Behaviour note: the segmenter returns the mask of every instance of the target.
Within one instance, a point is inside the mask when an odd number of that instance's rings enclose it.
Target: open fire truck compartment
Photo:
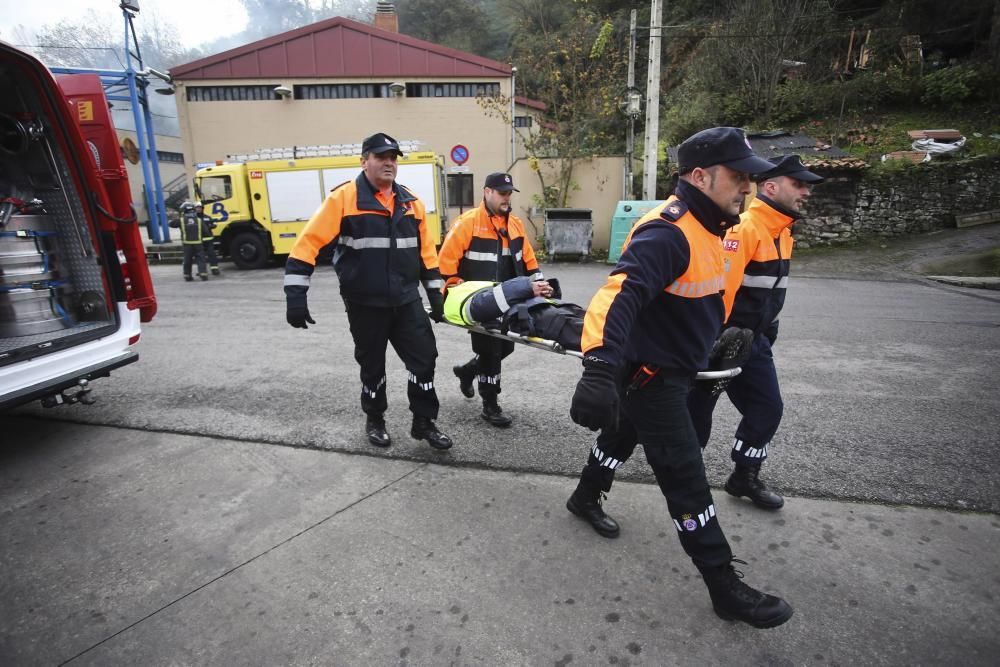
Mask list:
[[[0,41],[0,410],[40,397],[44,403],[90,402],[89,382],[139,358],[134,348],[140,334],[140,322],[152,320],[156,304],[139,230],[131,204],[127,178],[99,76],[86,74],[54,78],[39,61]]]

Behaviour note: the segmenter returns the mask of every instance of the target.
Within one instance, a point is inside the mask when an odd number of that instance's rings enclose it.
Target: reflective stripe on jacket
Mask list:
[[[185,213],[181,218],[179,227],[181,234],[182,244],[199,245],[203,243],[203,229],[200,218],[194,213]]]
[[[383,199],[361,172],[353,182],[347,182],[335,188],[308,222],[294,245],[287,262],[285,284],[307,288],[320,250],[329,243],[334,245],[333,263],[339,279],[341,294],[348,300],[372,306],[394,307],[419,299],[417,285],[422,280],[427,290],[442,288],[435,243],[427,226],[424,204],[398,182],[393,184],[390,198]]]
[[[757,333],[763,332],[778,318],[784,304],[794,240],[789,229],[795,219],[777,208],[766,197],[757,196],[741,216],[741,222],[727,232],[723,242],[725,260],[729,265],[727,272],[725,301],[728,325],[753,329]]]
[[[534,280],[542,280],[542,276],[532,246],[526,237],[523,222],[516,216],[491,215],[484,201],[478,207],[465,213],[456,220],[446,236],[440,252],[440,268],[443,278],[450,284],[458,278],[465,280],[485,280],[500,282],[514,277],[528,275]]]
[[[469,303],[474,295],[483,290],[493,289],[494,285],[493,281],[467,281],[462,283],[449,286],[446,294],[444,311],[446,319],[450,322],[464,326],[477,324],[469,313]]]
[[[696,189],[681,181],[676,189],[681,198],[673,197],[643,216],[628,235],[619,261],[605,284],[592,299],[585,318],[582,350],[618,367],[627,362],[640,362],[692,374],[706,367],[709,351],[722,325],[724,309],[721,291],[724,283],[721,240],[722,228],[721,211]],[[689,209],[690,200],[702,217],[715,219],[701,220]]]

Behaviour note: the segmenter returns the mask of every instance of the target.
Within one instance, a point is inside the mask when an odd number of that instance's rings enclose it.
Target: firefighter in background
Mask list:
[[[551,287],[544,281],[532,247],[526,236],[524,224],[511,210],[511,196],[515,189],[510,174],[497,172],[486,176],[483,199],[480,205],[459,217],[448,232],[440,251],[440,267],[442,276],[449,286],[465,281],[486,281],[500,283],[522,275],[543,283],[538,294],[546,297],[551,295]],[[482,403],[482,418],[496,427],[509,427],[513,419],[501,409],[498,403],[502,360],[514,351],[514,343],[470,331],[472,349],[475,356],[464,364],[453,367],[453,371],[459,379],[461,392],[468,398],[474,397],[473,381],[478,379],[478,388]]]
[[[582,342],[584,371],[571,401],[572,421],[601,433],[567,507],[607,536],[617,535],[618,526],[600,510],[599,495],[620,461],[626,460],[641,441],[685,551],[700,571],[717,614],[724,619],[739,620],[763,629],[785,623],[794,611],[784,600],[748,587],[731,563],[736,562],[720,525],[705,473],[701,448],[687,408],[687,396],[696,373],[707,366],[709,353],[724,321],[722,237],[726,227],[736,224],[743,199],[750,190],[749,174],[768,170],[773,165],[755,156],[741,129],[723,127],[704,130],[687,139],[679,148],[679,180],[675,195],[643,217],[628,235],[619,261],[587,309]]]
[[[192,282],[192,263],[197,263],[199,278],[203,281],[207,281],[206,260],[203,241],[203,229],[201,217],[197,211],[195,203],[187,201],[180,206],[180,217],[170,222],[170,226],[180,230],[183,252],[182,269],[185,281]]]
[[[742,364],[742,372],[727,384],[726,393],[742,416],[735,435],[730,455],[736,467],[723,488],[731,495],[749,498],[756,506],[766,509],[780,509],[785,501],[780,495],[768,489],[759,476],[761,466],[767,458],[769,445],[780,424],[783,408],[772,351],[778,330],[778,321],[785,299],[793,243],[792,226],[802,215],[803,206],[810,197],[812,186],[824,180],[807,169],[796,154],[773,159],[773,168],[757,177],[759,190],[738,225],[727,231],[724,241],[724,257],[730,268],[726,275],[725,298],[727,325],[750,329],[755,333],[749,360]],[[718,397],[697,386],[689,395],[689,407],[702,448],[709,442],[713,413]]]
[[[207,258],[208,267],[212,274],[217,276],[220,275],[219,261],[214,242],[214,231],[216,224],[209,216],[204,214],[204,205],[199,201],[195,203],[195,211],[202,222],[202,235],[205,254]]]
[[[442,283],[434,240],[427,225],[424,203],[409,190],[395,181],[399,158],[403,155],[396,140],[382,132],[366,138],[362,146],[361,171],[356,179],[335,187],[305,226],[286,262],[284,285],[287,305],[286,319],[293,327],[305,328],[314,323],[307,306],[307,296],[318,253],[328,244],[333,244],[333,260],[355,345],[354,356],[360,366],[361,406],[366,416],[365,432],[371,445],[388,448],[392,442],[383,416],[387,408],[385,361],[387,345],[391,343],[410,374],[407,392],[412,418],[410,436],[440,450],[451,448],[452,440],[435,426],[440,404],[433,385],[437,346],[428,315],[421,302],[418,286],[422,281],[431,309],[430,317],[440,322],[443,317]]]

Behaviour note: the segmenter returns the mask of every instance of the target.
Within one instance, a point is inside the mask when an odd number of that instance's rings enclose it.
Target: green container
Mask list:
[[[648,212],[664,202],[660,201],[647,201],[627,200],[618,202],[611,223],[609,247],[608,262],[614,264],[619,260],[625,240],[635,223]]]

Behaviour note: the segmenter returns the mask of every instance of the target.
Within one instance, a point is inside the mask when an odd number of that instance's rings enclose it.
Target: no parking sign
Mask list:
[[[460,166],[469,160],[469,150],[463,145],[455,145],[450,152],[450,157],[454,163]]]

